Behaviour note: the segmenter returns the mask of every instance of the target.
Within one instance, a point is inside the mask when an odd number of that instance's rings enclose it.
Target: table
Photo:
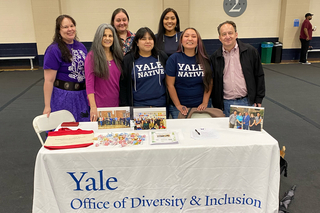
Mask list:
[[[139,146],[125,147],[98,147],[92,146],[85,148],[58,150],[48,150],[42,147],[39,151],[36,160],[34,182],[33,212],[160,212],[257,212],[278,213],[280,172],[279,165],[279,149],[278,142],[265,131],[258,132],[233,129],[228,129],[228,118],[204,118],[202,119],[187,119],[167,120],[168,129],[179,132],[179,144],[159,145],[152,145],[145,143]],[[212,128],[218,137],[209,139],[195,140],[190,137],[191,131],[200,127]],[[95,129],[95,134],[100,134],[102,130],[98,131],[96,123],[81,123],[79,127],[83,129]]]

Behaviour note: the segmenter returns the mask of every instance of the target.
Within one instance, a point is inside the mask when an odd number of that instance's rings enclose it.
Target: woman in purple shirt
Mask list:
[[[72,113],[76,121],[89,121],[89,109],[88,102],[86,97],[85,84],[84,63],[87,51],[84,45],[77,40],[76,31],[76,23],[74,19],[67,15],[60,15],[56,20],[56,24],[54,38],[52,44],[47,49],[44,56],[44,63],[43,67],[44,71],[44,97],[45,107],[43,113],[49,117],[50,113],[56,111],[65,109]]]
[[[119,107],[119,82],[121,74],[121,64],[123,56],[122,50],[120,45],[114,28],[109,24],[101,24],[98,28],[95,34],[91,49],[85,61],[85,66],[86,88],[87,93],[90,106],[90,121],[96,121],[98,117],[97,111],[97,107]]]

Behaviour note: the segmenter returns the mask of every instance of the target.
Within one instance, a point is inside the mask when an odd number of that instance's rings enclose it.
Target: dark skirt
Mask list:
[[[86,90],[76,91],[71,91],[60,89],[56,87],[53,87],[53,90],[51,98],[51,112],[62,110],[66,110],[70,111],[73,115],[76,121],[79,122],[90,121],[90,110],[86,93]]]

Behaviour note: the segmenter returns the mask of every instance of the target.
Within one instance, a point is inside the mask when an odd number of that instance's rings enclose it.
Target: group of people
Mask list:
[[[120,118],[116,117],[112,118],[113,117],[103,117],[101,116],[98,118],[99,124],[102,128],[102,126],[117,125],[130,126],[130,117],[123,117],[125,118],[119,117]]]
[[[159,129],[166,129],[166,127],[165,120],[162,118],[154,118],[149,119],[141,118],[138,118],[134,119],[134,129],[139,130]]]
[[[235,22],[229,21],[221,23],[218,27],[219,39],[223,45],[210,58],[207,54],[199,32],[194,28],[187,28],[181,32],[179,16],[175,10],[171,8],[164,10],[160,18],[158,31],[156,35],[147,27],[142,27],[135,33],[128,31],[129,16],[125,9],[119,8],[112,13],[110,24],[102,24],[97,28],[89,54],[83,44],[78,41],[75,20],[68,15],[60,15],[56,20],[55,32],[52,44],[47,48],[44,58],[44,97],[45,105],[43,113],[48,115],[52,112],[64,109],[71,111],[77,121],[98,121],[98,115],[97,108],[102,107],[134,106],[159,107],[166,107],[172,118],[178,118],[179,112],[186,116],[188,109],[194,107],[201,111],[211,106],[223,110],[226,116],[229,117],[230,105],[261,106],[265,93],[264,75],[258,51],[252,46],[239,41]]]
[[[234,128],[236,127],[238,129],[250,130],[261,131],[261,128],[262,118],[259,112],[255,113],[257,114],[255,116],[252,112],[250,115],[250,117],[248,112],[244,112],[244,114],[240,112],[239,113],[235,110],[229,117],[229,128]]]

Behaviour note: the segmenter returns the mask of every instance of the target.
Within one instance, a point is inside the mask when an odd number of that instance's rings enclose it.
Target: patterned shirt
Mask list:
[[[127,36],[126,40],[125,40],[121,38],[121,39],[123,43],[123,49],[124,55],[131,50],[133,40],[135,36],[135,34],[129,31],[127,31]]]
[[[61,52],[59,48],[57,43],[51,44],[47,49],[44,56],[44,62],[43,69],[48,69],[57,70],[56,79],[63,80],[61,81],[77,82],[81,83],[85,81],[84,64],[85,59],[87,54],[87,50],[83,44],[75,40],[73,44],[67,44],[67,46],[70,51],[72,55],[72,62],[67,62],[63,61]]]

